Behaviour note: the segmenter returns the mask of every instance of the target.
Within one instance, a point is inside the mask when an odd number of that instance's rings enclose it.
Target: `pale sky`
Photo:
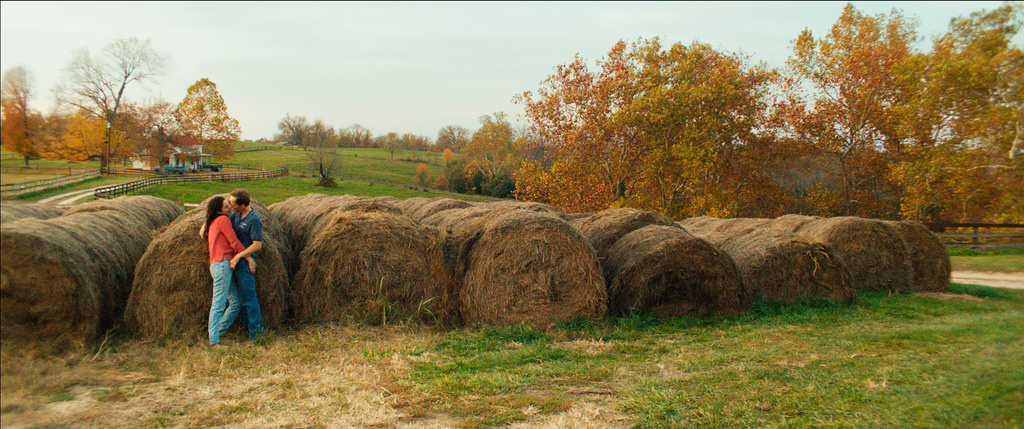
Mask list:
[[[272,138],[285,114],[300,115],[340,128],[358,123],[378,135],[392,131],[436,137],[439,128],[453,123],[475,131],[482,115],[502,111],[521,124],[522,107],[511,102],[515,94],[536,90],[557,65],[570,62],[577,52],[591,63],[606,54],[617,41],[660,36],[665,44],[701,41],[723,51],[738,52],[780,68],[790,52],[790,42],[806,27],[818,35],[825,34],[840,14],[846,2],[740,2],[448,3],[154,2],[150,3],[102,2],[5,2],[0,3],[0,70],[23,66],[35,75],[33,106],[44,113],[53,107],[52,91],[76,48],[87,48],[95,55],[117,38],[151,39],[153,47],[169,59],[167,69],[155,84],[129,86],[126,97],[136,102],[158,97],[177,105],[191,84],[204,77],[216,83],[231,116],[239,121],[245,139]],[[860,10],[870,14],[887,13],[894,7],[917,19],[926,50],[932,38],[944,32],[951,18],[999,6],[1001,2],[852,2]]]

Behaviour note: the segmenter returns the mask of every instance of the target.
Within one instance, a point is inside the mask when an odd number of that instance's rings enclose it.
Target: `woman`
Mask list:
[[[229,216],[232,210],[227,200],[221,196],[215,196],[208,201],[205,226],[202,227],[203,236],[208,242],[210,258],[210,271],[213,278],[213,295],[209,318],[209,339],[211,346],[219,345],[221,337],[234,322],[240,308],[240,303],[237,286],[233,280],[232,261],[245,248],[235,235]],[[254,261],[250,258],[246,258],[251,270],[255,269]]]

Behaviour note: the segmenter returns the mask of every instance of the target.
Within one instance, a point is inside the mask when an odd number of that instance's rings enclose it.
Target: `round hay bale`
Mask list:
[[[449,210],[466,208],[472,206],[469,202],[448,198],[435,198],[428,202],[422,204],[406,212],[414,221],[419,221],[436,213]]]
[[[400,214],[401,210],[389,203],[374,199],[350,195],[334,196],[312,193],[302,196],[292,197],[280,202],[270,205],[269,210],[281,223],[290,248],[295,256],[293,263],[300,263],[299,256],[306,245],[331,217],[337,211],[359,210],[366,211],[377,211]],[[292,272],[296,272],[299,267],[293,266]]]
[[[749,309],[749,297],[739,273],[733,261],[728,255],[676,225],[650,225],[626,234],[609,249],[604,272],[608,282],[609,315],[627,315],[642,311],[651,312],[659,316],[681,316],[702,317],[713,314],[733,315]]]
[[[846,264],[851,274],[854,288],[859,291],[868,290],[906,292],[913,291],[913,270],[907,244],[894,228],[880,221],[853,217],[819,218],[803,224],[797,228],[796,233],[811,241],[823,243],[834,251]]]
[[[417,209],[421,206],[429,203],[433,201],[433,198],[427,197],[413,197],[401,201],[393,204],[398,208],[404,213],[410,215]]]
[[[678,224],[689,230],[694,229],[710,232],[718,232],[730,235],[744,234],[764,227],[771,220],[756,218],[734,218],[724,219],[702,216],[682,220]]]
[[[17,201],[4,201],[0,203],[0,223],[4,223],[11,222],[25,218],[31,218],[44,220],[60,216],[66,210],[65,206],[41,203],[28,203]]]
[[[405,215],[375,211],[338,211],[330,218],[307,245],[301,255],[302,265],[296,276],[291,300],[296,320],[303,322],[339,321],[351,318],[367,323],[382,323],[412,319],[438,323],[452,322],[454,310],[454,293],[450,278],[445,270],[443,250],[444,234],[436,228],[418,224]]]
[[[512,209],[557,214],[562,214],[561,210],[549,205],[537,202],[529,201],[507,200],[500,200],[498,201],[487,202],[479,204],[480,207],[491,209]]]
[[[564,213],[559,216],[564,220],[571,223],[572,221],[586,218],[593,215],[595,213]]]
[[[607,296],[601,269],[591,245],[581,233],[554,215],[522,210],[497,210],[476,218],[473,223],[460,229],[449,242],[450,246],[446,251],[459,295],[459,310],[464,321],[471,325],[513,325],[521,323],[539,327],[546,327],[558,322],[581,318],[603,319],[606,309]]]
[[[734,235],[718,232],[706,232],[695,229],[688,229],[692,234],[708,242],[731,257],[745,283],[752,301],[790,303],[797,303],[823,297],[839,304],[847,304],[855,300],[855,292],[851,283],[851,276],[844,262],[825,245],[808,241],[795,234],[778,230],[756,229]]]
[[[63,215],[69,215],[109,210],[117,211],[133,218],[145,225],[150,229],[157,229],[170,223],[184,212],[184,208],[171,201],[161,198],[145,195],[138,196],[124,196],[111,199],[99,199],[70,207]]]
[[[136,267],[134,280],[125,313],[125,325],[142,338],[151,339],[179,337],[201,339],[207,326],[212,294],[212,279],[209,269],[208,243],[197,235],[200,228],[204,223],[206,200],[198,208],[185,213],[164,229],[149,245]],[[271,212],[255,200],[249,205],[260,216],[263,223],[263,243],[256,259],[256,288],[265,328],[277,328],[287,315],[287,294],[289,287],[287,265],[290,255],[281,225]]]
[[[569,222],[588,238],[597,253],[598,257],[604,259],[607,255],[608,249],[623,236],[633,231],[649,225],[675,226],[674,221],[666,215],[652,211],[646,211],[630,208],[608,208],[589,217]]]
[[[822,219],[814,216],[808,216],[796,214],[788,214],[770,220],[764,227],[792,232],[796,232],[804,225],[810,222]]]
[[[885,221],[885,223],[895,229],[907,244],[910,254],[911,264],[913,271],[913,290],[920,292],[944,292],[948,289],[951,273],[951,264],[949,255],[945,247],[936,235],[920,222],[912,221]]]
[[[396,197],[388,195],[372,197],[369,199],[375,202],[389,204],[394,205],[402,201],[402,200]]]
[[[441,211],[420,220],[421,224],[433,226],[450,233],[458,231],[475,222],[478,218],[494,211],[494,210],[485,207],[471,206],[466,208]]]
[[[0,225],[0,232],[3,254],[0,271],[2,292],[0,296],[1,329],[3,341],[32,341],[49,342],[60,347],[71,345],[85,345],[95,340],[121,316],[132,282],[134,269],[152,236],[152,230],[129,215],[111,210],[62,216],[47,220],[29,218]]]

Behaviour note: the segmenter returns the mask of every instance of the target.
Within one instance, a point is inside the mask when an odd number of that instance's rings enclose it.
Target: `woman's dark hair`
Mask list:
[[[209,230],[212,223],[217,217],[221,215],[220,212],[223,206],[225,199],[223,196],[213,196],[208,203],[206,209],[206,218],[204,231],[204,239],[208,239]]]

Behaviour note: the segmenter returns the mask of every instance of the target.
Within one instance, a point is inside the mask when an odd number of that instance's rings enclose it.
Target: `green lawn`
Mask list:
[[[342,159],[341,167],[338,171],[340,177],[351,176],[372,178],[396,182],[401,184],[414,185],[416,169],[421,161],[428,164],[430,177],[434,178],[442,175],[443,169],[440,153],[413,151],[396,151],[394,160],[390,159],[390,154],[382,149],[336,149]],[[316,173],[308,157],[309,152],[296,149],[240,152],[224,163],[238,164],[271,170],[275,170],[284,167],[294,174],[303,175],[312,175]]]
[[[1024,249],[1004,249],[985,251],[959,248],[949,250],[953,271],[1010,272],[1024,272]]]

